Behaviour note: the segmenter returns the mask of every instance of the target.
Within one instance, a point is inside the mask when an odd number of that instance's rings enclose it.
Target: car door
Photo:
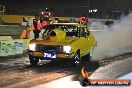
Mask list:
[[[80,39],[82,43],[82,48],[81,46],[82,51],[82,55],[85,55],[89,53],[92,48],[92,47],[94,43],[94,38],[90,31],[89,32],[89,28],[88,30],[85,26],[83,29],[81,29],[80,33],[81,31],[80,35]]]

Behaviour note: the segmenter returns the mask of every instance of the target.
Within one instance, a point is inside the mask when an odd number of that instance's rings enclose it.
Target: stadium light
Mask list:
[[[92,13],[93,11],[94,10],[89,10],[89,13]]]
[[[94,9],[93,12],[97,12],[97,9]]]

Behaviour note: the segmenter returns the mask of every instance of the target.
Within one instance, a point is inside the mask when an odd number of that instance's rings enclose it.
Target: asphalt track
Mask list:
[[[56,82],[55,80],[66,77],[71,85],[77,83],[75,82],[79,83],[79,77],[81,73],[81,69],[84,65],[88,71],[91,75],[90,77],[94,79],[115,79],[121,76],[130,72],[132,72],[132,63],[131,65],[132,59],[132,54],[130,53],[126,53],[128,54],[125,54],[109,58],[104,59],[100,61],[84,62],[83,63],[83,64],[77,67],[74,67],[65,62],[54,62],[46,64],[44,62],[40,62],[38,66],[36,67],[34,67],[30,66],[28,59],[28,57],[25,57],[13,59],[14,58],[4,61],[5,60],[0,61],[1,62],[0,65],[1,70],[0,71],[0,88],[28,88],[32,87],[39,88],[58,88],[60,87],[54,87],[59,85],[59,83],[53,86],[49,84],[52,83]],[[63,83],[63,81],[59,81],[57,82]],[[64,88],[66,87],[63,85],[64,87],[62,87],[60,88]],[[69,88],[71,88],[70,86]],[[76,88],[75,86],[74,88]],[[43,85],[40,85],[41,84]],[[50,86],[47,86],[48,85]]]
[[[125,78],[121,77],[127,74],[132,72],[132,68],[130,67],[132,67],[131,60],[132,62],[132,57],[128,58],[130,57],[126,58],[127,56],[128,55],[124,55],[124,56],[119,56],[111,58],[112,59],[116,61],[104,60],[103,60],[98,63],[102,64],[101,63],[103,64],[94,72],[92,74],[90,77],[90,79],[116,79],[120,78],[125,79]],[[58,80],[53,81],[48,83],[39,85],[32,87],[33,88],[131,88],[132,86],[132,85],[130,86],[92,86],[82,87],[77,79],[75,81],[75,75],[71,75],[66,77],[65,77]],[[132,78],[129,78],[132,76],[128,77],[126,78],[132,81]],[[122,57],[126,57],[124,58]]]

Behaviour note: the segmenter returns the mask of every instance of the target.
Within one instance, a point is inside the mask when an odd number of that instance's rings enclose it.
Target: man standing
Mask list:
[[[107,24],[109,31],[112,31],[113,27],[112,27],[114,23],[115,22],[111,19],[108,19],[105,23],[106,26]]]
[[[39,20],[39,15],[35,15],[35,18],[33,19],[33,23],[32,27],[34,35],[35,40],[37,38],[39,38],[39,34],[41,30],[41,28],[42,28],[40,23]]]
[[[20,37],[20,39],[29,39],[30,30],[30,26],[28,24],[25,29],[23,31]]]

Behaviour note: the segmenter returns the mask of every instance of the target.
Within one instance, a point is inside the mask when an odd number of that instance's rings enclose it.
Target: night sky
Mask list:
[[[99,17],[103,15],[108,14],[112,15],[112,11],[121,11],[121,12],[126,10],[127,9],[131,9],[132,11],[132,0],[0,0],[0,5],[5,5],[6,9],[6,14],[27,14],[31,15],[36,13],[40,13],[42,11],[47,7],[51,9],[55,14],[57,16],[79,16],[83,13],[88,14],[88,10],[94,9],[98,9],[99,10],[97,15],[91,15],[93,16],[97,16],[95,17],[99,16]],[[80,13],[81,11],[82,13]]]
[[[22,6],[29,7],[31,5],[33,7],[41,5],[40,6],[40,7],[44,5],[47,6],[54,6],[52,7],[57,6],[72,6],[70,5],[75,6],[87,6],[89,2],[90,7],[106,8],[118,8],[116,7],[125,8],[132,8],[132,0],[0,0],[0,4],[3,4],[7,6],[13,7],[17,6],[15,7],[24,7]]]

